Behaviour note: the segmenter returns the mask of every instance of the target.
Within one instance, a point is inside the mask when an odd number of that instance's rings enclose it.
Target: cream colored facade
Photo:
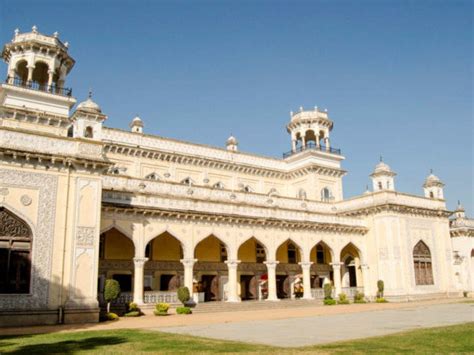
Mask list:
[[[292,114],[287,129],[291,137],[291,152],[278,159],[239,152],[237,139],[230,136],[224,149],[145,134],[143,121],[137,116],[131,122],[129,132],[104,126],[106,117],[91,97],[74,108],[76,101],[63,86],[74,63],[65,44],[57,36],[42,35],[34,28],[29,34],[16,31],[13,40],[4,47],[3,58],[8,64],[8,79],[0,88],[0,247],[10,273],[0,286],[0,324],[28,323],[87,322],[98,320],[100,294],[105,278],[117,278],[122,286],[122,301],[133,300],[142,305],[159,301],[175,302],[175,288],[182,284],[194,291],[196,301],[211,300],[238,302],[248,299],[274,301],[282,297],[295,298],[296,285],[302,285],[304,299],[322,298],[322,284],[332,282],[336,294],[362,292],[371,300],[376,296],[378,279],[385,282],[385,297],[394,300],[449,296],[472,290],[472,266],[458,268],[453,246],[458,240],[452,233],[443,194],[443,184],[432,174],[425,180],[423,197],[398,192],[395,187],[395,174],[386,163],[380,161],[372,174],[373,190],[351,199],[344,199],[342,181],[345,172],[341,165],[344,158],[339,150],[332,147],[330,136],[333,126],[327,111],[302,109]],[[463,237],[462,251],[471,255],[473,233]],[[32,269],[26,285],[21,279],[29,261]]]

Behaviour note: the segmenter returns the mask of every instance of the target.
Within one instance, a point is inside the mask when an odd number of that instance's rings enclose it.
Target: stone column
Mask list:
[[[29,65],[28,67],[27,65],[28,72],[27,81],[28,85],[29,83],[30,85],[33,79],[33,72],[35,68],[35,66],[34,66]]]
[[[326,150],[329,151],[330,149],[330,142],[329,137],[327,137],[325,138],[325,142]]]
[[[280,301],[277,297],[276,278],[276,270],[277,264],[280,262],[276,261],[265,261],[264,264],[266,264],[267,268],[268,280],[268,294],[267,301]]]
[[[134,279],[133,298],[133,302],[142,305],[144,302],[144,265],[149,258],[143,257],[136,257],[133,259],[134,263]]]
[[[370,292],[370,287],[369,282],[370,284],[369,277],[369,266],[366,264],[362,264],[361,267],[363,283],[364,293],[365,296],[369,296]]]
[[[227,264],[228,270],[228,285],[227,302],[241,302],[240,298],[238,294],[237,279],[237,271],[238,265],[240,262],[240,260],[228,260],[224,262]]]
[[[295,152],[296,150],[296,140],[292,140],[292,151]]]
[[[304,292],[303,299],[304,299],[308,300],[313,299],[311,292],[311,284],[310,269],[313,262],[300,262],[299,264],[301,265],[303,276],[303,286]]]
[[[302,136],[301,140],[302,142],[302,150],[306,149],[306,143],[305,136]]]
[[[50,70],[48,70],[48,91],[52,91],[52,85],[53,81],[54,71]]]
[[[190,258],[192,259],[182,259],[180,260],[184,267],[184,286],[188,288],[191,296],[192,296],[193,292],[193,268],[194,264],[197,260],[198,259],[194,259]]]
[[[342,291],[341,284],[341,271],[340,273],[341,267],[341,263],[332,263],[334,279],[335,294],[335,298],[337,298]]]

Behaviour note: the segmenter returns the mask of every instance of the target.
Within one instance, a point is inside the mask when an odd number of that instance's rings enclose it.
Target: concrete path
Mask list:
[[[212,338],[231,340],[285,347],[292,347],[303,346],[377,336],[423,327],[443,326],[474,321],[474,303],[458,303],[454,304],[419,305],[419,307],[383,310],[345,314],[322,315],[318,316],[272,320],[260,320],[246,321],[222,324],[214,324],[159,328],[160,331]]]

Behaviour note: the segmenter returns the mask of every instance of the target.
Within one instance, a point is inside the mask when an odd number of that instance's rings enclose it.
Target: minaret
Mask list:
[[[138,115],[134,117],[129,126],[131,130],[131,132],[136,133],[143,133],[144,124],[140,117]]]
[[[425,197],[429,198],[440,199],[444,199],[444,195],[443,188],[445,186],[443,182],[435,175],[434,175],[432,169],[429,176],[426,179],[423,185]]]
[[[396,174],[385,162],[384,164],[382,157],[380,157],[380,162],[376,166],[373,173],[369,176],[372,178],[373,186],[373,191],[390,190],[395,190],[395,185],[394,178]]]
[[[73,124],[73,137],[78,138],[85,138],[93,140],[102,140],[102,127],[103,123],[107,118],[107,116],[103,114],[99,105],[92,100],[92,92],[90,91],[87,99],[79,104],[71,117]]]
[[[304,110],[302,106],[297,113],[290,112],[291,121],[287,126],[287,130],[291,137],[291,142],[292,152],[296,152],[304,150],[307,148],[314,148],[323,151],[331,152],[329,134],[333,127],[333,122],[329,119],[327,109],[321,111],[317,106],[312,110]]]
[[[464,207],[461,204],[459,200],[458,199],[458,204],[456,210],[454,211],[454,215],[456,219],[462,219],[466,218],[465,211]]]
[[[236,152],[237,150],[238,152],[238,140],[232,135],[227,139],[226,144],[227,150]]]
[[[40,34],[37,27],[33,26],[31,32],[22,33],[17,29],[11,42],[5,45],[2,52],[2,57],[9,67],[5,84],[1,84],[0,95],[0,105],[14,109],[21,109],[33,112],[40,112],[44,115],[56,116],[56,119],[69,116],[69,111],[76,102],[70,89],[65,88],[66,77],[74,65],[75,61],[68,53],[68,43],[60,41],[58,31],[51,35]]]

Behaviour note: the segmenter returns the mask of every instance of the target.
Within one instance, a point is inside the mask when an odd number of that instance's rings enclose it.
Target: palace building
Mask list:
[[[351,298],[359,291],[373,301],[377,292],[377,280],[384,280],[386,299],[396,301],[455,296],[474,291],[474,220],[467,218],[461,205],[454,213],[447,210],[443,194],[444,184],[433,173],[420,182],[420,195],[407,194],[396,190],[396,173],[382,160],[370,174],[374,186],[362,195],[347,199],[343,195],[344,157],[331,138],[334,124],[326,110],[301,108],[292,114],[286,128],[290,138],[289,151],[278,159],[240,152],[237,138],[230,136],[222,148],[146,134],[144,122],[138,117],[132,118],[129,131],[107,127],[105,122],[113,122],[91,96],[77,105],[70,89],[66,89],[68,74],[76,64],[69,52],[68,43],[60,40],[58,34],[43,35],[35,27],[28,33],[15,32],[12,41],[4,46],[2,56],[8,67],[7,79],[0,88],[0,325],[98,322],[104,282],[108,278],[119,280],[122,292],[119,302],[133,301],[143,306],[160,302],[176,303],[176,288],[185,285],[191,290],[196,301],[244,302],[248,300],[275,301],[285,298],[323,299],[323,284],[332,283],[335,297],[343,292]]]

